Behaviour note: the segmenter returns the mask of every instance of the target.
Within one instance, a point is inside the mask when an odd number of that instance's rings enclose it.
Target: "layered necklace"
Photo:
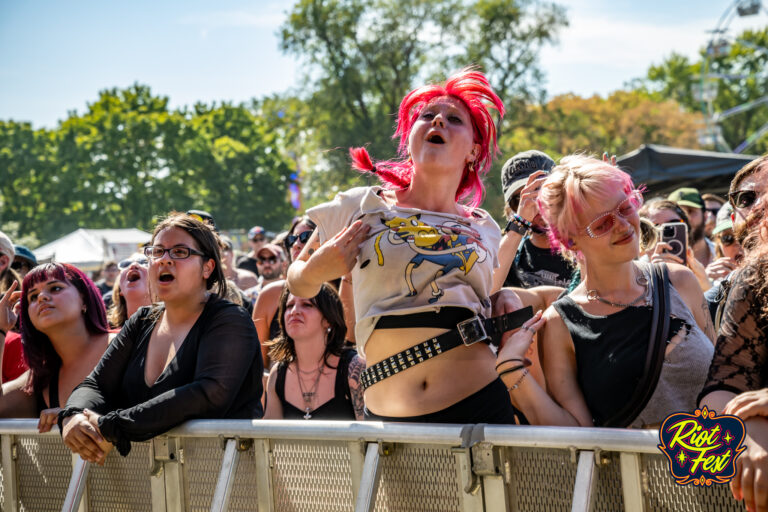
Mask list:
[[[648,289],[648,279],[642,273],[636,278],[636,282],[644,287],[642,293],[630,303],[624,303],[611,301],[600,296],[596,289],[587,290],[587,299],[590,301],[598,301],[611,306],[619,308],[622,308],[634,306],[641,302],[646,296]]]
[[[296,361],[297,377],[300,389],[305,406],[305,415],[302,417],[307,420],[311,419],[312,403],[317,392],[320,378],[323,374],[322,370],[323,364],[322,360],[315,371],[310,371],[306,372],[299,369],[298,361]],[[302,379],[301,374],[312,374],[317,372],[317,376],[312,387],[307,391],[305,391]]]

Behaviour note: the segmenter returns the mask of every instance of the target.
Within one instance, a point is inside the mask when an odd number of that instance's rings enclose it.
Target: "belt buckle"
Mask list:
[[[470,346],[481,341],[490,340],[490,339],[485,330],[483,322],[479,316],[475,315],[475,316],[458,323],[457,328],[463,343],[466,346]]]

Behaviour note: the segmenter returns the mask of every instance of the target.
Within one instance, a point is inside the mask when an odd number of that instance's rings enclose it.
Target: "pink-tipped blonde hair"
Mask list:
[[[462,102],[469,111],[474,133],[474,142],[481,147],[474,163],[474,172],[466,165],[456,195],[456,200],[464,203],[473,208],[479,206],[483,199],[484,189],[481,176],[487,173],[491,166],[493,158],[498,152],[496,128],[490,109],[496,109],[502,118],[505,112],[502,100],[495,94],[483,73],[469,69],[465,69],[440,84],[433,84],[420,87],[408,93],[401,102],[398,113],[397,128],[393,138],[400,137],[398,152],[402,159],[378,162],[374,164],[365,148],[350,148],[353,168],[365,172],[374,172],[386,188],[406,189],[410,184],[413,171],[413,163],[408,158],[408,139],[410,132],[422,109],[431,101],[440,97],[452,97]]]
[[[551,171],[541,188],[538,199],[539,210],[549,227],[548,233],[552,249],[559,251],[571,259],[575,259],[578,253],[572,250],[573,242],[572,238],[585,227],[578,224],[578,215],[585,210],[589,199],[603,200],[608,198],[618,189],[628,194],[635,189],[631,177],[617,167],[596,158],[583,155],[565,156]]]

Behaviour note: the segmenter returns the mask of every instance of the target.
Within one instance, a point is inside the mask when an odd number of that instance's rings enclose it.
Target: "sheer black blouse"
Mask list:
[[[99,425],[102,435],[125,456],[130,450],[130,441],[143,441],[165,432],[189,419],[198,418],[216,419],[225,418],[251,419],[264,416],[261,402],[263,365],[258,337],[253,323],[243,308],[212,295],[174,358],[150,387],[145,382],[145,362],[149,340],[159,315],[149,307],[143,307],[127,321],[91,374],[74,390],[61,414],[62,418],[87,408],[101,414]]]
[[[732,279],[732,288],[727,298],[715,348],[715,352],[704,389],[699,396],[699,400],[712,391],[723,390],[739,394],[746,391],[756,390],[768,386],[768,318],[760,312],[761,305],[755,296],[752,288],[746,281],[755,270],[749,267],[739,271]]]

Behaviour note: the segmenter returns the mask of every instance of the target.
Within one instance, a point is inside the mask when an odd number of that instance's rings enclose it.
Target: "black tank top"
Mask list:
[[[59,402],[58,385],[59,371],[59,367],[57,367],[52,370],[51,378],[49,384],[49,399],[50,405],[46,405],[42,392],[37,394],[37,403],[38,415],[44,410],[50,408],[56,408],[60,407]]]
[[[348,367],[351,360],[356,355],[356,351],[348,349],[343,351],[340,356],[336,372],[334,396],[329,400],[309,413],[312,418],[305,418],[306,411],[298,408],[286,401],[285,396],[285,382],[288,366],[284,363],[279,363],[275,391],[282,405],[284,419],[307,419],[330,420],[349,420],[353,421],[356,419],[348,382]]]
[[[571,335],[574,345],[577,369],[577,379],[587,405],[597,426],[601,425],[631,399],[634,389],[642,377],[649,340],[649,332],[652,316],[652,308],[648,306],[627,307],[621,311],[605,316],[590,315],[574,302],[570,295],[559,299],[552,304],[563,320]]]

